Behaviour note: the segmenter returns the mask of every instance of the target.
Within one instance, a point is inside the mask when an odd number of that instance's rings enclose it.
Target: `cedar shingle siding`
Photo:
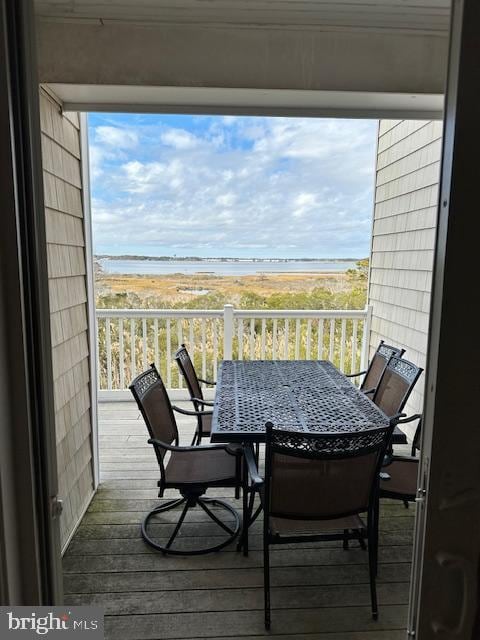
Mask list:
[[[379,129],[374,218],[369,295],[369,303],[373,308],[370,348],[372,354],[380,339],[406,348],[405,357],[425,368],[433,256],[434,250],[441,149],[442,121],[425,121],[381,120]],[[421,411],[423,401],[424,373],[414,390],[407,408],[408,412]]]
[[[59,493],[64,507],[60,523],[62,547],[64,546],[92,496],[93,490],[88,338],[84,224],[83,218],[79,122],[77,114],[62,114],[60,106],[49,96],[41,90],[40,100],[46,224],[53,367]]]

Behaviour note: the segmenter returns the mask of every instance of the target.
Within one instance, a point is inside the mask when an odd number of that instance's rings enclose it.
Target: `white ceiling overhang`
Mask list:
[[[209,113],[249,113],[292,114],[357,117],[441,117],[447,57],[450,0],[63,0],[35,0],[38,23],[39,78],[71,109]]]
[[[249,115],[253,114],[348,117],[434,119],[442,117],[443,95],[425,94],[416,95],[368,92],[356,92],[262,89],[179,87],[84,85],[53,83],[47,86],[63,103],[65,110],[78,111],[184,113]]]

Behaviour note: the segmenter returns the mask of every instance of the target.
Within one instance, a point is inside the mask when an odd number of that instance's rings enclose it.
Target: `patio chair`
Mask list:
[[[368,540],[371,605],[373,619],[378,617],[376,589],[376,540],[374,511],[378,486],[378,476],[385,449],[390,438],[392,427],[384,427],[361,432],[310,434],[274,429],[271,423],[266,424],[266,448],[265,479],[259,478],[252,450],[246,450],[246,460],[253,486],[259,491],[264,511],[263,543],[264,547],[264,586],[265,628],[270,629],[271,622],[270,607],[270,545],[300,543],[307,541],[348,540]],[[359,514],[367,512],[367,523],[363,521]]]
[[[141,374],[131,383],[130,388],[144,419],[150,436],[149,443],[153,445],[160,471],[159,490],[159,497],[163,497],[165,489],[177,489],[182,496],[159,505],[147,514],[143,521],[141,529],[143,538],[151,547],[164,553],[179,555],[189,555],[202,554],[219,550],[234,540],[240,531],[240,519],[236,510],[224,500],[203,497],[209,487],[234,487],[238,498],[242,480],[242,448],[220,444],[201,446],[179,446],[179,435],[173,410],[182,414],[195,415],[199,412],[187,411],[171,405],[166,389],[154,364],[149,369]],[[200,507],[210,519],[228,535],[227,539],[213,546],[188,550],[172,546],[189,510],[195,507]],[[148,525],[152,517],[178,507],[183,507],[178,520],[166,544],[161,544],[153,539],[148,532]],[[234,521],[233,527],[227,524],[215,513],[210,509],[213,507],[221,511]]]
[[[418,486],[418,474],[419,460],[416,456],[416,452],[420,449],[421,423],[421,414],[416,414],[409,419],[412,420],[419,420],[412,443],[412,452],[411,456],[403,456],[395,455],[382,467],[382,471],[379,488],[379,498],[386,498],[402,500],[407,508],[409,502],[415,502]]]
[[[202,438],[210,436],[211,431],[212,411],[204,410],[205,406],[212,407],[214,403],[204,399],[202,389],[200,383],[215,385],[215,382],[198,378],[193,363],[187,350],[185,344],[182,344],[175,354],[174,358],[179,368],[179,371],[185,380],[191,400],[197,413],[197,427],[192,441],[192,445],[201,443]]]
[[[348,374],[347,377],[357,377],[361,375],[365,375],[360,386],[360,390],[367,394],[372,394],[374,393],[384,371],[388,361],[392,355],[399,357],[402,357],[405,352],[405,349],[401,349],[387,344],[382,340],[381,340],[366,370],[351,374]]]
[[[405,434],[398,426],[416,419],[416,415],[405,419],[406,414],[402,413],[404,407],[417,381],[423,370],[411,362],[398,356],[391,356],[389,359],[374,393],[372,400],[391,420],[395,422],[395,427],[392,438],[392,444],[406,444],[408,441]]]
[[[211,434],[211,426],[213,411],[202,411],[203,406],[214,407],[214,402],[207,401],[203,398],[203,394],[200,382],[213,385],[217,382],[202,379],[198,377],[191,358],[185,345],[183,343],[174,356],[181,374],[185,379],[191,400],[197,413],[197,427],[191,445],[200,444],[203,437],[209,437]],[[255,443],[255,449],[257,460],[259,456],[259,444]]]

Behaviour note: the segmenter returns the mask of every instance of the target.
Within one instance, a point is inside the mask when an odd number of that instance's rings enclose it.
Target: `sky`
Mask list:
[[[365,257],[369,254],[372,214],[377,121],[370,120],[212,116],[112,114],[89,114],[90,165],[94,250],[96,254],[119,254],[217,257],[312,258]]]

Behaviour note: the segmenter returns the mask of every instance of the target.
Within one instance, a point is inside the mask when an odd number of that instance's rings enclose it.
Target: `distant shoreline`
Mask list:
[[[231,275],[239,277],[247,275],[296,272],[345,272],[350,269],[356,269],[356,262],[339,260],[334,261],[294,260],[248,260],[240,259],[218,260],[207,259],[199,260],[171,260],[98,259],[94,262],[104,274],[131,274],[142,275],[157,274],[161,275],[174,274],[190,275],[192,277],[202,275],[206,277]]]
[[[209,257],[207,258],[195,256],[180,257],[174,256],[153,256],[131,255],[118,255],[96,254],[93,258],[97,260],[128,261],[147,261],[170,262],[178,262],[225,263],[290,263],[301,262],[324,263],[350,263],[359,261],[361,258],[265,258]]]

